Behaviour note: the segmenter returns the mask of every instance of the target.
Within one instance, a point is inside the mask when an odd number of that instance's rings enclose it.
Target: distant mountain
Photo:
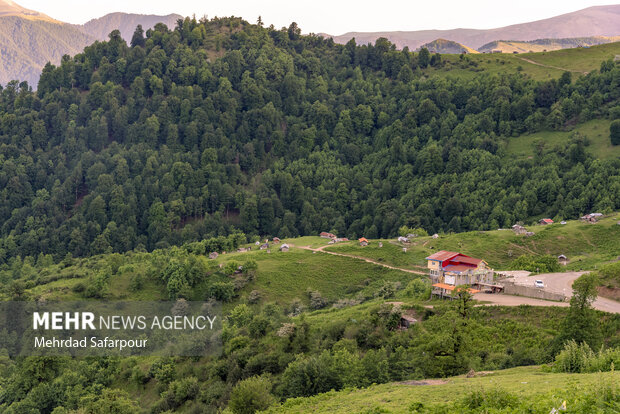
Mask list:
[[[470,53],[474,54],[479,53],[478,51],[469,47],[454,41],[443,39],[437,39],[433,41],[422,45],[419,49],[423,48],[427,49],[433,53],[448,54],[453,54]]]
[[[0,0],[0,17],[15,16],[31,20],[40,20],[52,22],[57,22],[57,21],[46,15],[42,13],[35,11],[27,9],[17,4],[10,0]]]
[[[373,43],[380,37],[386,37],[400,48],[407,46],[411,49],[415,49],[438,38],[451,40],[476,49],[490,42],[500,39],[511,39],[523,41],[551,38],[569,38],[599,36],[615,36],[620,35],[620,5],[611,5],[609,6],[597,6],[543,20],[486,30],[467,29],[378,32],[351,32],[338,36],[330,36],[338,43],[345,43],[354,37],[358,44]]]
[[[174,28],[178,19],[182,19],[183,16],[176,14],[172,14],[164,16],[120,13],[112,13],[99,18],[91,20],[80,26],[83,31],[89,35],[99,40],[107,40],[110,32],[115,29],[119,29],[123,38],[129,42],[138,24],[141,24],[145,31],[152,27],[156,24],[161,22],[170,28]]]
[[[485,44],[477,50],[483,53],[488,53],[494,51],[500,51],[503,53],[518,53],[537,52],[550,51],[569,48],[586,47],[615,42],[620,42],[620,36],[609,37],[601,36],[596,36],[592,37],[567,38],[563,39],[539,39],[531,41],[495,41]]]
[[[0,84],[4,85],[11,80],[27,81],[32,86],[36,88],[41,70],[48,61],[59,63],[62,56],[66,54],[73,55],[82,51],[85,46],[93,42],[95,38],[91,37],[72,25],[59,22],[42,14],[13,12],[8,7],[13,6],[20,7],[13,3],[0,0]]]
[[[119,29],[124,39],[130,41],[136,26],[141,23],[145,31],[161,21],[172,29],[181,16],[175,14],[164,16],[113,13],[90,21],[83,25],[72,25],[54,19],[42,13],[24,8],[10,0],[0,0],[0,84],[3,85],[12,80],[26,81],[36,89],[41,71],[47,62],[58,64],[64,54],[74,55],[83,51],[84,47],[98,40],[105,40],[113,29]]]

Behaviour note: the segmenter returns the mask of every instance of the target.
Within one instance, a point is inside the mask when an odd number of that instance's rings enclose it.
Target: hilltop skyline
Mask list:
[[[382,7],[378,9],[376,4],[368,1],[356,2],[330,2],[322,0],[313,3],[314,7],[300,11],[299,6],[282,0],[267,2],[236,1],[219,4],[208,4],[194,0],[171,2],[159,0],[140,0],[129,2],[117,0],[84,2],[75,0],[59,0],[52,3],[44,0],[22,0],[17,3],[24,7],[39,11],[59,20],[79,25],[111,12],[119,12],[163,15],[173,13],[201,16],[238,16],[254,22],[260,14],[266,25],[272,24],[276,27],[287,26],[295,20],[305,33],[326,33],[337,35],[352,31],[382,31],[469,28],[486,29],[542,19],[579,10],[590,6],[618,4],[614,2],[590,0],[578,0],[538,2],[531,0],[522,0],[517,8],[511,8],[512,2],[500,4],[486,0],[477,0],[466,3],[444,0],[423,4],[394,0],[381,3]],[[450,10],[437,14],[437,10]]]

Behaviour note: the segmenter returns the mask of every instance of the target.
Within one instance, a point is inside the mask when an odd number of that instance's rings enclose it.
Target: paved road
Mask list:
[[[535,280],[542,280],[545,286],[544,289],[549,292],[562,294],[569,298],[572,296],[572,285],[575,280],[583,274],[588,272],[570,272],[541,274],[532,276],[528,276],[530,272],[519,271],[514,272],[504,272],[512,275],[516,284],[534,287]],[[493,304],[511,306],[515,306],[521,304],[528,304],[538,306],[568,306],[568,303],[556,302],[524,297],[508,295],[496,295],[478,294],[473,297],[478,300],[491,302]],[[613,313],[620,313],[620,302],[601,297],[598,297],[593,304],[593,308],[603,311]]]

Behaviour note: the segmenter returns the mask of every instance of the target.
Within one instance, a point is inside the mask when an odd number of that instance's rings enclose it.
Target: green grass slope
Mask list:
[[[561,76],[564,71],[570,71],[577,75],[599,69],[602,61],[610,59],[620,54],[620,41],[586,48],[577,48],[535,53],[511,54],[473,54],[462,57],[458,55],[446,55],[441,58],[446,63],[443,67],[429,70],[429,72],[442,76],[450,76],[465,79],[471,79],[481,72],[492,74],[504,74],[520,72],[536,80],[549,80]]]
[[[437,240],[430,237],[418,238],[408,245],[397,243],[393,240],[384,240],[382,249],[378,245],[378,241],[371,241],[370,246],[362,247],[356,242],[349,242],[326,247],[325,250],[340,253],[369,258],[382,263],[414,270],[426,267],[425,257],[439,250],[457,251],[486,260],[494,269],[506,269],[514,259],[521,255],[558,255],[563,254],[569,257],[570,263],[566,266],[567,270],[594,269],[598,266],[616,259],[620,254],[620,225],[615,224],[620,218],[618,214],[612,214],[595,224],[584,223],[576,220],[568,221],[566,225],[556,224],[549,226],[534,225],[525,227],[536,234],[530,237],[515,234],[509,229],[481,232],[471,232],[441,235]],[[407,247],[407,252],[403,252],[403,247]]]
[[[422,410],[416,411],[412,408],[421,408],[420,404],[428,408],[446,407],[447,412],[460,412],[457,408],[451,405],[474,391],[479,391],[479,395],[499,390],[509,393],[532,407],[532,412],[546,414],[566,401],[568,412],[583,412],[575,408],[583,406],[586,395],[602,395],[617,386],[620,379],[620,373],[614,372],[591,374],[563,374],[542,372],[541,368],[533,366],[509,369],[471,378],[463,376],[443,380],[429,381],[427,385],[416,385],[424,382],[409,382],[378,385],[363,389],[349,389],[338,392],[330,392],[307,398],[290,399],[282,405],[269,409],[267,413],[330,413],[334,414],[345,413],[400,413],[427,412]],[[593,403],[588,412],[614,412],[610,403],[608,411],[598,410]],[[509,409],[502,411],[491,411],[483,410],[470,412],[527,412]],[[616,387],[615,399],[619,398]],[[508,405],[509,399],[502,404]]]
[[[205,300],[209,287],[216,283],[234,282],[234,278],[222,274],[219,265],[225,266],[228,262],[235,262],[241,265],[249,261],[257,262],[258,268],[252,280],[237,289],[236,299],[232,301],[231,306],[246,298],[254,290],[258,290],[263,300],[286,305],[297,299],[308,303],[307,290],[318,291],[330,303],[342,298],[351,298],[360,293],[370,297],[385,281],[406,283],[417,276],[398,270],[388,269],[360,260],[317,253],[299,248],[293,248],[288,252],[279,252],[276,245],[270,252],[255,250],[244,253],[228,253],[215,260],[205,259],[211,267],[191,290],[191,300]],[[22,265],[19,274],[27,297],[35,299],[60,300],[88,300],[87,288],[102,271],[109,274],[103,298],[113,300],[164,300],[168,298],[165,284],[160,277],[162,270],[173,255],[169,249],[153,253],[142,253],[110,254],[45,266]],[[4,286],[10,284],[9,280],[15,273],[9,270],[0,273]]]
[[[587,145],[585,150],[599,159],[608,159],[620,157],[620,146],[612,146],[609,136],[609,128],[611,121],[603,119],[589,121],[579,125],[570,131],[544,131],[532,134],[509,138],[506,147],[506,156],[510,157],[525,158],[534,156],[539,143],[544,144],[544,149],[551,149],[556,146],[561,145],[567,142],[573,134],[578,134],[586,138]]]

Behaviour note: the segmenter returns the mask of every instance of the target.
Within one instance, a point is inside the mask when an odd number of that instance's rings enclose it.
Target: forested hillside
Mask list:
[[[504,75],[481,73],[469,80],[432,74],[442,63],[441,56],[398,50],[383,38],[374,45],[339,44],[314,36],[302,36],[296,24],[281,30],[254,25],[237,18],[207,20],[186,19],[171,30],[161,24],[143,34],[137,31],[128,46],[115,30],[107,42],[98,42],[58,66],[46,65],[36,93],[24,84],[12,83],[0,92],[0,248],[1,260],[45,253],[60,258],[142,248],[151,249],[230,233],[237,228],[249,235],[297,236],[331,230],[345,236],[387,237],[395,235],[399,226],[422,227],[430,232],[497,228],[545,216],[569,218],[594,209],[604,211],[620,209],[620,159],[597,160],[585,150],[589,139],[578,134],[554,147],[541,145],[529,160],[503,156],[504,144],[514,136],[544,129],[560,129],[596,117],[617,117],[620,92],[620,68],[612,61],[602,62],[599,70],[573,80],[569,74],[540,83],[518,73]]]

